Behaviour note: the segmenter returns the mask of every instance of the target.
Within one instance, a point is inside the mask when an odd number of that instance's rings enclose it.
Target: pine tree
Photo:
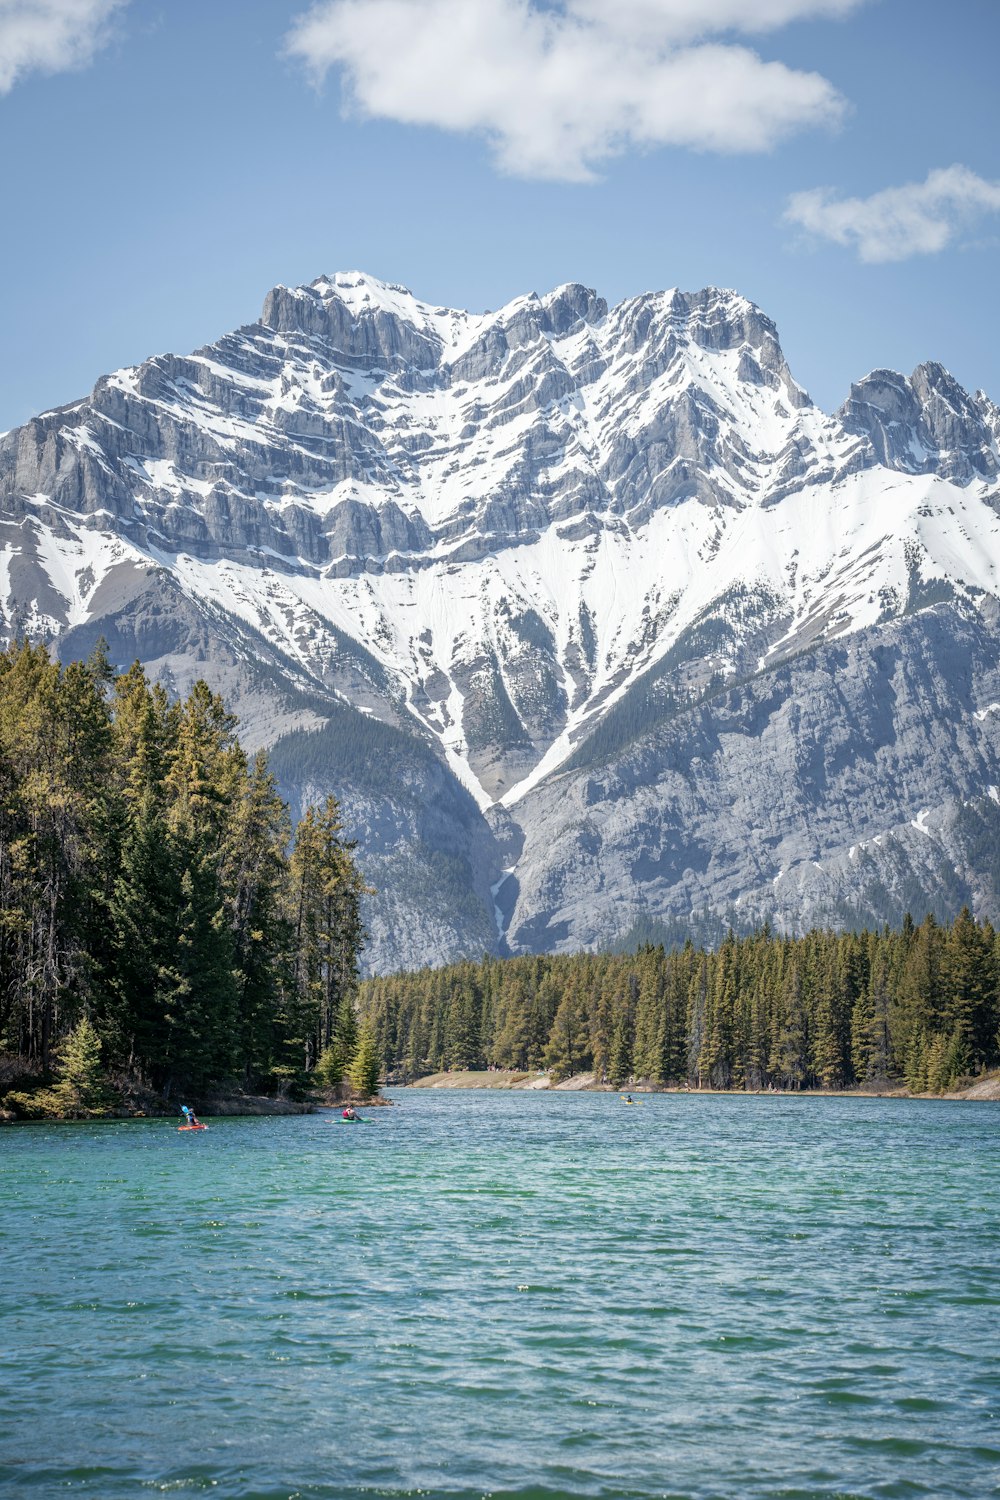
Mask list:
[[[889,1017],[891,1039],[894,1053],[903,1059],[910,1055],[915,1037],[926,1037],[936,1030],[941,1012],[941,963],[943,935],[932,915],[928,915],[918,928],[910,927],[910,936],[904,923],[901,966]]]
[[[807,1047],[801,975],[798,963],[793,960],[785,977],[782,989],[781,1021],[768,1064],[768,1071],[787,1089],[801,1088],[807,1076]]]
[[[523,1070],[528,1067],[529,1055],[534,1039],[528,998],[516,983],[513,960],[507,965],[500,985],[495,1018],[496,1030],[490,1060],[501,1068]]]
[[[100,645],[87,662],[60,667],[41,646],[0,651],[0,1043],[29,1065],[46,1069],[82,1012],[100,1040],[105,1063],[140,1074],[157,1087],[195,1089],[233,1082],[272,1088],[297,1086],[322,1026],[356,1046],[354,1013],[362,886],[333,803],[315,814],[321,858],[306,884],[289,876],[288,815],[261,755],[248,765],[223,702],[200,682],[180,704],[149,683],[138,663],[117,678]],[[291,914],[300,906],[319,915],[306,937],[320,944],[321,997],[298,982],[315,955],[297,950]]]
[[[478,998],[470,979],[457,986],[450,998],[446,1024],[446,1038],[447,1068],[460,1070],[475,1069],[480,1062],[480,1015]]]
[[[176,954],[173,964],[162,971],[163,1019],[166,1034],[160,1071],[164,1091],[168,1097],[179,1091],[195,1093],[230,1076],[235,1066],[234,1035],[237,995],[231,930],[228,926],[214,868],[207,862],[194,859],[183,862],[179,888],[181,905],[177,923]]]
[[[987,1054],[990,1049],[990,1030],[997,985],[997,976],[990,937],[974,921],[967,906],[962,908],[945,940],[941,968],[942,1001],[941,1025],[950,1035],[959,1037],[966,1058],[976,1053]]]
[[[335,1038],[321,1053],[312,1075],[314,1081],[324,1087],[335,1088],[343,1081],[350,1059],[339,1040]]]
[[[631,1077],[632,1069],[631,1049],[627,1018],[623,1011],[618,1017],[613,1034],[609,1056],[608,1078],[613,1088],[618,1089]]]
[[[666,977],[663,948],[642,950],[638,957],[640,968],[635,1014],[635,1038],[631,1066],[636,1077],[658,1083],[665,1081],[669,1069],[667,1033]]]
[[[228,922],[233,934],[238,1023],[236,1039],[237,1064],[246,1087],[273,1081],[275,1067],[288,1069],[295,1040],[288,1035],[288,1024],[295,1033],[293,1006],[288,1005],[293,984],[292,931],[286,900],[287,861],[285,851],[291,833],[288,809],[279,796],[264,753],[259,753],[250,765],[236,795],[223,846],[221,876]]]
[[[767,1060],[770,1049],[764,986],[759,978],[754,987],[751,1001],[750,1036],[746,1084],[747,1088],[757,1091],[763,1088],[767,1077]]]
[[[889,1006],[890,980],[888,956],[882,951],[877,951],[871,963],[868,984],[860,993],[853,1007],[851,1023],[851,1051],[854,1073],[859,1080],[867,1081],[888,1076],[891,1065],[891,1047],[889,1025]]]
[[[837,947],[833,942],[825,942],[818,958],[817,986],[815,1016],[812,1040],[812,1069],[824,1088],[834,1089],[842,1087],[846,1080],[847,1067],[843,1005],[844,998]]]
[[[351,856],[356,844],[345,839],[338,800],[330,796],[321,809],[309,808],[298,826],[290,864],[291,884],[290,916],[297,955],[297,987],[313,1017],[306,1058],[307,1068],[353,1014],[353,1003],[358,974],[358,956],[364,937],[360,902],[366,888]]]
[[[686,1060],[688,1077],[696,1080],[698,1088],[702,1087],[703,1081],[701,1062],[706,1035],[706,1014],[708,991],[708,965],[706,956],[702,953],[698,957],[689,985],[687,1011],[687,1049]]]
[[[365,1098],[373,1098],[378,1094],[381,1065],[375,1035],[370,1025],[367,1024],[361,1028],[357,1049],[349,1067],[349,1077],[354,1088]]]
[[[100,1036],[90,1020],[85,1016],[67,1036],[60,1049],[59,1078],[51,1093],[61,1112],[68,1114],[90,1114],[102,1112],[108,1105],[110,1094],[102,1062]]]
[[[904,1075],[907,1086],[912,1093],[925,1093],[929,1087],[929,1074],[934,1046],[933,1039],[929,1040],[926,1031],[922,1028],[918,1028],[909,1037],[904,1066]]]
[[[163,974],[175,957],[180,906],[179,876],[163,816],[152,791],[145,791],[135,807],[126,830],[118,870],[108,906],[115,994],[113,1038],[122,1062],[135,1064],[152,1076],[166,1040]]]
[[[585,1016],[577,989],[571,986],[565,992],[557,1010],[548,1044],[544,1056],[545,1065],[551,1070],[554,1081],[558,1082],[584,1070],[591,1057]]]

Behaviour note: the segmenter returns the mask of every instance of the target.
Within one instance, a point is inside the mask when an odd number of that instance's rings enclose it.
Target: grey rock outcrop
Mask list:
[[[846,430],[866,436],[878,463],[913,473],[932,473],[961,482],[977,478],[996,480],[999,470],[995,408],[982,394],[970,396],[939,363],[924,363],[908,379],[888,369],[875,371],[853,386],[840,415]]]
[[[821,413],[791,375],[771,320],[734,291],[650,292],[613,306],[577,283],[478,316],[435,306],[357,272],[269,292],[260,319],[189,355],[162,354],[99,379],[88,398],[43,414],[0,438],[0,555],[5,631],[50,638],[66,660],[104,635],[122,665],[139,656],[174,691],[203,675],[231,698],[249,745],[267,745],[292,802],[336,791],[365,853],[373,967],[388,968],[472,953],[576,946],[737,926],[861,922],[969,901],[980,915],[1000,916],[1000,872],[988,852],[1000,831],[1000,543],[1000,410],[982,391],[969,396],[940,364],[866,375],[836,415]]]
[[[769,920],[783,931],[818,925],[899,920],[904,912],[964,902],[997,912],[996,878],[963,852],[955,821],[1000,829],[1000,629],[995,612],[940,605],[783,664],[648,729],[618,755],[557,777],[528,795],[517,811],[525,836],[508,930],[512,948],[573,948],[615,942],[624,932],[682,919],[751,928]]]

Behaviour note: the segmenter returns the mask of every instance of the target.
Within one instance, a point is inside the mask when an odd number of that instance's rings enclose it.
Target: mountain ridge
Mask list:
[[[462,786],[477,811],[448,795],[429,824],[385,788],[361,797],[387,879],[395,851],[422,849],[429,865],[449,859],[449,837],[469,866],[448,901],[474,893],[478,914],[466,929],[503,947],[519,932],[543,931],[547,884],[517,875],[524,849],[544,876],[532,818],[552,819],[550,787],[567,783],[732,687],[845,640],[872,640],[922,610],[978,619],[1000,588],[1000,411],[982,391],[970,396],[933,360],[906,376],[876,369],[855,383],[838,413],[822,413],[792,377],[773,323],[740,293],[712,288],[644,294],[613,306],[575,282],[480,315],[434,306],[359,272],[268,292],[261,318],[186,356],[164,354],[99,379],[90,396],[39,416],[0,438],[0,587],[8,630],[51,636],[63,652],[105,633],[122,659],[135,654],[178,689],[202,673],[233,695],[250,743],[273,744],[318,733],[358,715],[414,740],[413,785],[436,785],[425,750]],[[467,939],[457,916],[450,938],[429,942],[429,957],[453,956]],[[535,891],[538,921],[511,900],[512,879]],[[594,941],[578,902],[565,943]],[[980,712],[993,689],[983,687],[961,711]],[[398,958],[387,918],[376,941]],[[629,890],[652,888],[640,860]],[[661,897],[672,921],[680,898],[673,887]],[[625,898],[629,922],[643,903]]]

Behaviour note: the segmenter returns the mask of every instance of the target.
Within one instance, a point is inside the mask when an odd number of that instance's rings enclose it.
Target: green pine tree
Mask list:
[[[102,1052],[100,1036],[92,1023],[85,1016],[67,1036],[61,1047],[58,1080],[51,1092],[61,1111],[67,1115],[102,1113],[109,1104],[110,1092],[102,1062]]]
[[[341,1042],[335,1037],[321,1054],[312,1074],[312,1079],[323,1087],[336,1088],[344,1079],[349,1059]]]
[[[632,1067],[632,1053],[627,1018],[624,1013],[619,1015],[615,1025],[609,1055],[608,1078],[613,1088],[617,1090],[631,1077]]]
[[[577,990],[571,985],[565,992],[556,1012],[549,1041],[544,1054],[544,1063],[551,1071],[554,1081],[558,1082],[583,1070],[591,1059],[591,1053],[587,1032],[586,1019]]]
[[[357,1049],[350,1063],[349,1072],[350,1081],[355,1090],[364,1098],[372,1098],[378,1095],[381,1064],[374,1030],[367,1022],[361,1029]]]
[[[797,963],[793,961],[783,983],[779,1026],[768,1062],[768,1072],[787,1089],[801,1088],[807,1076],[807,1043],[801,974]]]

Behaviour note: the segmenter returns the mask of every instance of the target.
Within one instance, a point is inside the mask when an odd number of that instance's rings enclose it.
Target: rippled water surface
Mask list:
[[[0,1131],[0,1482],[12,1495],[194,1493],[249,1497],[404,1495],[771,1497],[1000,1495],[1000,1105],[928,1102],[660,1096],[631,1109],[607,1095],[405,1091],[368,1126],[343,1127],[326,1116],[215,1121],[204,1135],[179,1135],[168,1121],[32,1127]]]

